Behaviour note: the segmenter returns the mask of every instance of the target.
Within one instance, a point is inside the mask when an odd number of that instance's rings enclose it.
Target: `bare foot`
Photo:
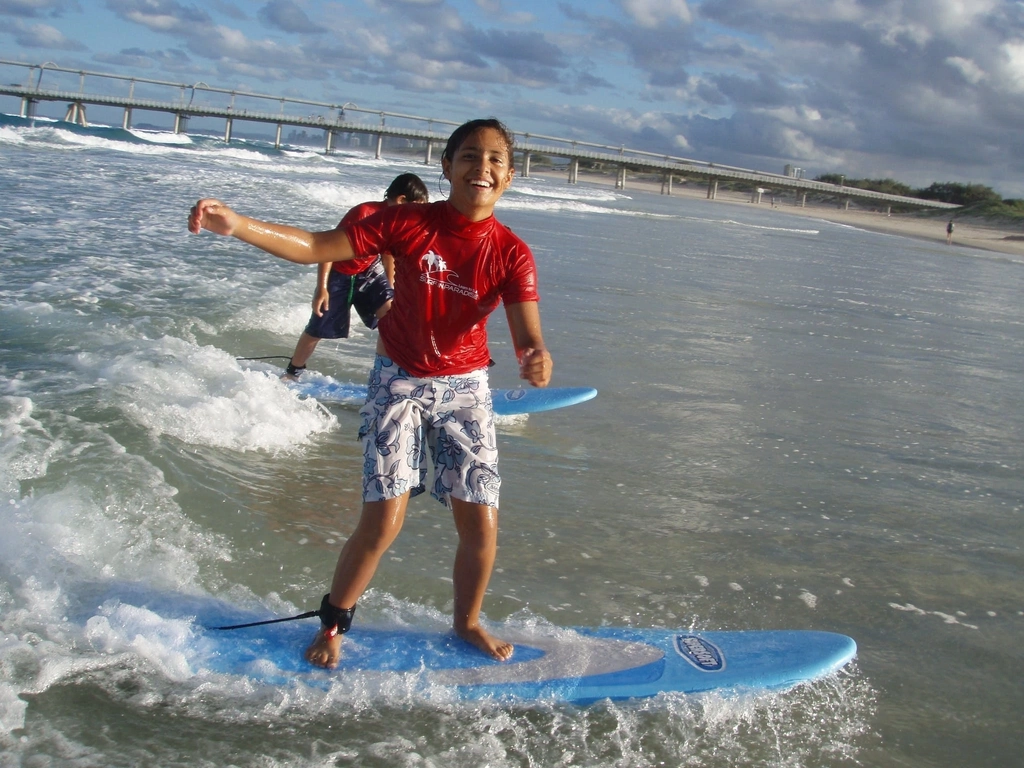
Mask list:
[[[342,640],[342,634],[337,634],[328,638],[321,627],[310,645],[306,650],[305,657],[313,665],[325,668],[332,669],[338,665],[340,658],[340,651]]]
[[[513,656],[514,645],[494,637],[479,627],[468,627],[456,630],[457,635],[493,658],[500,661],[506,661]]]

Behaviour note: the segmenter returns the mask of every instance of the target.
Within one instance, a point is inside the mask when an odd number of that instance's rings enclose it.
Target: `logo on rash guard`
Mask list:
[[[442,256],[431,249],[420,258],[420,264],[424,269],[419,278],[421,282],[477,300],[479,295],[474,289],[455,282],[458,278],[458,274],[448,269],[447,265]]]
[[[436,272],[443,272],[448,271],[447,265],[442,256],[436,253],[431,249],[421,257],[420,262],[425,265],[427,273]]]

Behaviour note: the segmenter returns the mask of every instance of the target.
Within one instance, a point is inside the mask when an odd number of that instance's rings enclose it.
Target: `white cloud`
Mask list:
[[[0,14],[24,17],[36,17],[46,15],[57,15],[66,10],[72,10],[75,6],[75,0],[0,0]]]
[[[1011,90],[1018,92],[1024,91],[1024,40],[1005,43],[1001,48],[1003,59],[1002,74],[1004,75],[1005,81]]]
[[[986,72],[971,59],[958,56],[954,56],[946,58],[946,63],[959,72],[964,78],[968,82],[975,85],[982,81],[986,76]]]
[[[621,0],[624,11],[640,26],[646,28],[655,28],[667,22],[678,21],[688,24],[692,22],[692,16],[686,0]]]
[[[1015,0],[615,0],[594,3],[581,0],[263,0],[251,3],[221,0],[0,0],[0,16],[15,16],[5,31],[14,55],[55,58],[87,38],[93,48],[81,60],[133,70],[144,66],[219,85],[225,77],[264,91],[311,94],[415,114],[502,114],[523,129],[737,165],[768,167],[795,161],[814,173],[842,168],[850,177],[888,168],[901,181],[934,173],[934,178],[1000,179],[1024,175],[1024,98],[1024,1]]]
[[[180,22],[178,18],[171,14],[149,13],[138,11],[131,11],[126,14],[127,19],[156,31],[164,32],[173,31],[179,28]]]
[[[680,134],[676,134],[673,138],[673,142],[674,146],[682,150],[688,151],[692,149],[691,145],[684,135]]]
[[[70,51],[83,50],[85,46],[78,42],[65,36],[61,31],[52,26],[43,23],[33,24],[25,24],[21,22],[15,22],[10,28],[18,45],[28,48],[39,48]]]
[[[934,20],[935,25],[946,33],[955,33],[963,30],[997,11],[1003,0],[918,0],[913,6],[914,10],[924,19]]]

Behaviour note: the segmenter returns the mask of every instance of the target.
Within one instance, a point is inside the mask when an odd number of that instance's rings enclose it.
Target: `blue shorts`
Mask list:
[[[426,490],[427,461],[426,454],[428,447],[434,470],[432,496],[449,508],[451,498],[498,507],[500,480],[497,467],[498,458],[491,396],[486,369],[463,375],[422,378],[412,376],[387,357],[377,355],[369,380],[367,400],[361,410],[362,423],[359,433],[364,449],[363,500],[372,502],[396,498],[409,491],[415,497]]]
[[[350,308],[354,306],[363,322],[371,330],[377,326],[376,312],[389,300],[393,298],[394,292],[387,279],[382,261],[378,258],[370,267],[354,276],[347,275],[332,269],[328,277],[329,309],[321,316],[312,313],[304,333],[319,339],[348,338],[350,329]]]

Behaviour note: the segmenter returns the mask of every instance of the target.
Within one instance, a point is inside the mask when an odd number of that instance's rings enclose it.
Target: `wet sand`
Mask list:
[[[780,212],[844,224],[868,230],[946,243],[946,225],[951,215],[924,215],[920,213],[887,214],[885,209],[876,210],[851,204],[849,209],[808,201],[806,207],[795,206],[793,196],[775,197],[774,207]],[[1024,258],[1024,222],[1019,227],[992,225],[981,220],[958,216],[952,212],[955,227],[952,247],[976,248],[1008,254]],[[752,202],[751,194],[720,189],[714,201],[708,200],[708,205],[729,204],[751,206],[759,203]],[[707,185],[700,182],[682,183],[675,181],[672,191],[672,196],[707,199]],[[657,194],[661,193],[661,182],[627,178],[625,192],[636,190]],[[609,175],[586,173],[581,170],[578,178],[583,182],[614,188],[615,178]],[[565,179],[565,173],[531,169],[531,175]],[[771,207],[773,203],[771,196],[765,193],[758,205]]]

